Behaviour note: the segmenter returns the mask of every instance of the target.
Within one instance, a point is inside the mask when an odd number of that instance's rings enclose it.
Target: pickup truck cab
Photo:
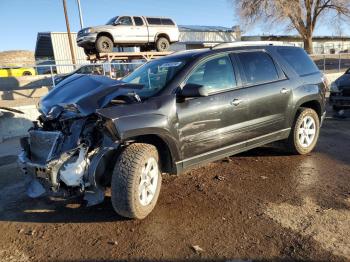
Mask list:
[[[112,52],[114,47],[118,46],[123,47],[132,47],[137,46],[141,47],[141,51],[148,51],[155,48],[158,51],[167,51],[172,43],[179,41],[179,31],[175,22],[171,18],[135,16],[116,16],[109,20],[105,25],[85,28],[78,32],[77,41],[78,46],[83,47],[86,54],[101,53],[105,53]]]

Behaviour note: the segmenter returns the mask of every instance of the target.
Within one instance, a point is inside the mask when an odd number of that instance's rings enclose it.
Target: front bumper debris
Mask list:
[[[104,186],[99,184],[95,177],[100,161],[102,161],[104,155],[111,151],[116,149],[117,144],[113,147],[103,147],[93,150],[89,154],[87,148],[83,143],[76,148],[60,153],[56,152],[60,152],[62,136],[59,132],[31,131],[29,137],[21,139],[22,150],[18,157],[18,162],[23,172],[32,178],[27,191],[27,195],[32,198],[36,198],[44,195],[65,197],[75,195],[81,195],[83,194],[88,206],[99,204],[104,201]]]

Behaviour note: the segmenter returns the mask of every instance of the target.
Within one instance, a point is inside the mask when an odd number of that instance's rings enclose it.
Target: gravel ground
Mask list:
[[[178,177],[165,176],[159,202],[151,215],[141,221],[123,219],[114,213],[108,196],[103,204],[89,208],[83,207],[79,199],[48,199],[30,200],[23,194],[26,180],[15,165],[8,158],[0,168],[0,261],[120,261],[129,259],[147,261],[191,261],[201,259],[207,261],[264,261],[268,260],[287,261],[293,260],[312,261],[350,261],[350,120],[328,118],[321,132],[320,140],[315,152],[306,156],[291,156],[284,153],[281,149],[273,147],[263,147],[198,168]]]

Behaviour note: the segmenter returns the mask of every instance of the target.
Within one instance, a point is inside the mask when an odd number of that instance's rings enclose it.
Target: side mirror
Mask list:
[[[121,24],[121,22],[117,21],[116,20],[113,24],[116,26]]]
[[[206,88],[202,85],[187,83],[179,93],[180,96],[186,98],[200,97],[204,97],[208,96],[208,92]]]

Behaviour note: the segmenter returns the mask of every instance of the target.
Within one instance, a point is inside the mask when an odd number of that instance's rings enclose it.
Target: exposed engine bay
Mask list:
[[[19,162],[24,172],[32,177],[27,193],[30,197],[35,198],[45,194],[60,196],[81,195],[83,194],[88,206],[95,205],[102,202],[104,198],[104,188],[110,184],[110,178],[113,171],[113,165],[107,163],[115,163],[117,154],[120,144],[112,121],[98,114],[97,109],[112,107],[121,105],[140,102],[140,98],[134,91],[130,92],[130,85],[134,90],[136,86],[98,76],[85,76],[77,75],[66,79],[41,100],[39,107],[41,114],[29,132],[29,136],[21,139],[22,152],[19,156]]]

